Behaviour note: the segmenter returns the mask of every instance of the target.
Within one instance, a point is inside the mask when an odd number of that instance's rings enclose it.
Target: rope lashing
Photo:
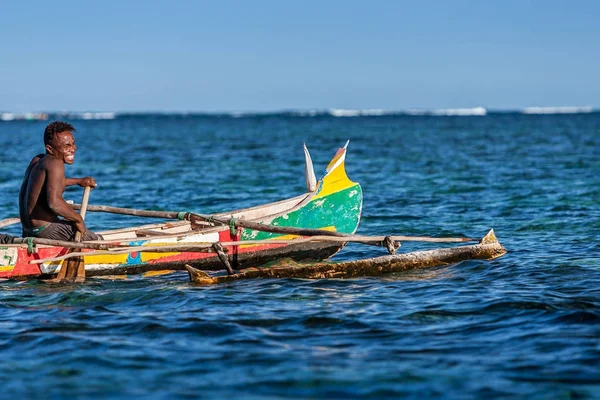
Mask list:
[[[33,254],[35,251],[35,245],[33,241],[35,239],[32,237],[28,237],[27,240],[27,250],[29,255]]]
[[[231,218],[229,221],[230,233],[231,236],[235,236],[236,235],[235,218]]]
[[[184,211],[177,213],[177,218],[180,220],[184,220],[186,216],[187,213],[188,215],[188,212],[182,212]]]
[[[391,236],[386,236],[380,245],[386,248],[390,254],[394,255],[399,247],[401,247],[401,243],[398,241],[394,241]]]

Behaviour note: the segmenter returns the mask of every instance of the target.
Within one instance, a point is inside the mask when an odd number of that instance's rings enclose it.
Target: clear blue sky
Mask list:
[[[239,1],[24,1],[0,0],[0,110],[9,111],[160,111],[249,111],[326,108],[381,108],[391,110],[414,108],[450,108],[483,106],[496,109],[518,108],[530,106],[600,106],[600,1],[441,1],[267,0]]]

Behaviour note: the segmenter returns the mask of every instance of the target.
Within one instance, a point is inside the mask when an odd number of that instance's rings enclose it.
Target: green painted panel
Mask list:
[[[357,184],[348,188],[330,195],[313,200],[302,208],[293,212],[278,217],[270,223],[277,226],[307,228],[316,229],[334,226],[338,232],[347,233],[354,233],[357,229],[360,218],[362,207],[362,190],[359,184]],[[282,236],[281,234],[275,234],[244,229],[242,232],[242,240],[259,240],[270,239]]]

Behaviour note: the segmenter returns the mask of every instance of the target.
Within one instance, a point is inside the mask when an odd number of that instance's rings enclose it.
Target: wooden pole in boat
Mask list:
[[[331,236],[349,238],[355,237],[357,235],[319,229],[284,227],[264,224],[240,219],[186,212],[171,212],[148,210],[143,210],[97,205],[88,205],[88,211],[97,212],[103,212],[134,216],[163,218],[168,219],[184,219],[194,223],[203,222],[215,223],[230,226],[232,218],[233,220],[233,226],[237,228],[243,228],[271,233],[288,234],[299,236]],[[447,243],[478,241],[478,239],[468,238],[438,238],[414,236],[391,236],[394,240],[407,241],[442,242],[449,242]],[[77,204],[72,204],[73,209],[79,209],[81,206]]]
[[[101,242],[79,242],[79,243],[67,241],[49,239],[39,238],[14,238],[12,244],[13,245],[22,245],[29,244],[36,245],[53,246],[70,248],[85,249],[106,250],[110,248],[119,247],[127,247],[128,245],[125,246],[119,243]],[[11,246],[11,244],[3,246]]]
[[[8,226],[13,225],[20,222],[20,218],[13,217],[15,218],[8,218],[1,221],[0,222],[0,228],[2,228]]]
[[[116,207],[100,205],[88,205],[88,212],[102,212],[125,215],[145,217],[149,217],[171,219],[183,219],[179,217],[186,213],[152,210],[144,210],[128,208]],[[81,204],[72,204],[71,207],[76,210],[81,208]]]

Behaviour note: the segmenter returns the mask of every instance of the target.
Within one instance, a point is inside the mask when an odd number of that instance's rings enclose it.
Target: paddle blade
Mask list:
[[[43,282],[51,284],[70,283],[79,283],[84,282],[85,278],[85,265],[83,257],[75,257],[64,260],[60,269],[56,277]],[[69,253],[73,251],[75,249],[70,249]]]
[[[61,282],[71,283],[74,282],[80,283],[85,281],[85,267],[84,258],[80,256],[81,257],[75,257],[64,260],[61,269],[61,273],[63,269],[65,270],[64,277]]]

